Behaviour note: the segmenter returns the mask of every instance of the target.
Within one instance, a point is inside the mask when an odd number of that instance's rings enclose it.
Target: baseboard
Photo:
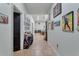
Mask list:
[[[57,56],[61,56],[60,55],[57,51],[52,45],[51,47],[51,45],[48,41],[48,44],[54,51]]]

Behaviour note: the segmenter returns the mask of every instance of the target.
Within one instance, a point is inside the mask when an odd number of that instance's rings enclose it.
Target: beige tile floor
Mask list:
[[[31,45],[29,49],[19,50],[21,51],[14,52],[15,56],[56,56],[56,55],[52,49],[44,39],[44,36],[39,33],[36,33],[35,36],[35,38],[32,45]]]

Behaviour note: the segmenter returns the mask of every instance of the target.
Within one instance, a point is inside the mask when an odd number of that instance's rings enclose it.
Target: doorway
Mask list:
[[[13,24],[13,50],[16,51],[20,50],[20,13],[14,12],[13,15],[14,13],[13,17],[14,15]]]
[[[48,41],[48,39],[47,35],[48,37],[47,32],[47,20],[45,24],[46,26],[45,33],[46,31],[45,36],[45,41]]]

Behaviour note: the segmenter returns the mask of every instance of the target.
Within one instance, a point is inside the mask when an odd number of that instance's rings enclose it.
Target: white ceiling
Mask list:
[[[26,3],[24,4],[26,8],[26,9],[29,14],[48,14],[48,12],[52,5],[52,3]]]

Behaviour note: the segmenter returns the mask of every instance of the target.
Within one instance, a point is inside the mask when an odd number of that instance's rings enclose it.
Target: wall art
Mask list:
[[[67,15],[62,16],[62,30],[65,31],[70,32],[74,31],[74,12],[72,11],[66,14]]]
[[[60,26],[60,21],[55,21],[54,24],[54,26]]]
[[[0,13],[0,23],[4,24],[8,24],[8,16],[2,13]]]
[[[30,19],[29,18],[25,16],[24,25],[25,28],[24,28],[26,32],[30,31]]]
[[[79,32],[79,9],[78,7],[77,14],[77,29]]]
[[[54,18],[60,14],[62,13],[62,3],[57,3],[55,7],[53,9],[53,18]]]

